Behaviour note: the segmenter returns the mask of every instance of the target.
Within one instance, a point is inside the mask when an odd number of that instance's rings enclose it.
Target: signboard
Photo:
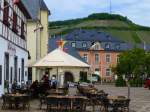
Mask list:
[[[9,42],[8,45],[8,51],[11,56],[12,54],[12,56],[16,54],[16,48],[14,44],[13,46],[13,44]]]

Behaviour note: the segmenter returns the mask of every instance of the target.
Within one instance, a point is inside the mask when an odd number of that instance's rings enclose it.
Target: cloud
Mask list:
[[[110,0],[44,0],[51,11],[52,15],[50,17],[50,21],[61,20],[71,19],[76,18],[85,17],[92,13],[109,12],[110,6]],[[150,21],[149,23],[150,17],[150,12],[149,14],[150,6],[150,0],[111,0],[112,6],[112,12],[126,16],[130,19],[137,24],[146,25],[150,26]]]

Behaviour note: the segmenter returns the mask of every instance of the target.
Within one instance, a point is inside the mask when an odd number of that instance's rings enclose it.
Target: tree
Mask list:
[[[150,77],[150,53],[146,53],[145,59],[144,62],[144,71],[146,76],[149,77]]]
[[[135,48],[135,49],[125,52],[124,51],[121,55],[120,53],[120,58],[118,63],[116,67],[113,68],[113,72],[114,70],[115,74],[120,75],[125,75],[125,76],[128,80],[129,81],[133,80],[134,81],[136,80],[138,84],[138,80],[140,80],[143,75],[148,72],[150,72],[149,62],[145,60],[147,60],[150,59],[150,56],[142,49]]]

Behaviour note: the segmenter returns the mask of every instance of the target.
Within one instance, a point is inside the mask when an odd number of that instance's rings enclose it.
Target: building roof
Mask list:
[[[89,68],[90,66],[86,63],[85,63],[78,59],[65,52],[59,48],[58,48],[54,50],[47,55],[32,66],[37,67],[74,67],[85,68]]]
[[[71,46],[67,41],[66,44],[65,43],[64,48],[68,49],[67,50],[66,52],[80,60],[85,62],[86,63],[84,59],[80,56],[76,49]],[[59,36],[55,38],[49,38],[48,43],[48,52],[50,52],[57,48],[58,48],[57,41],[61,39],[61,37]]]
[[[29,12],[26,7],[22,1],[19,1],[17,4],[17,5],[19,8],[25,15],[27,19],[31,19],[31,16]]]
[[[45,10],[49,12],[50,12],[48,8],[43,0],[22,0],[22,1],[26,7],[30,14],[32,18],[32,20],[38,20],[39,11],[41,10]]]
[[[118,39],[115,37],[113,37],[113,36],[101,31],[95,30],[87,30],[81,29],[77,29],[73,31],[65,36],[64,38],[67,40],[82,41],[93,41],[108,42],[123,42],[123,41]]]

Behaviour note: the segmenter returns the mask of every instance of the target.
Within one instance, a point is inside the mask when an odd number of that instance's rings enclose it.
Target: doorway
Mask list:
[[[74,82],[74,77],[72,73],[70,72],[65,72],[64,77],[64,83],[66,84],[68,82]]]

